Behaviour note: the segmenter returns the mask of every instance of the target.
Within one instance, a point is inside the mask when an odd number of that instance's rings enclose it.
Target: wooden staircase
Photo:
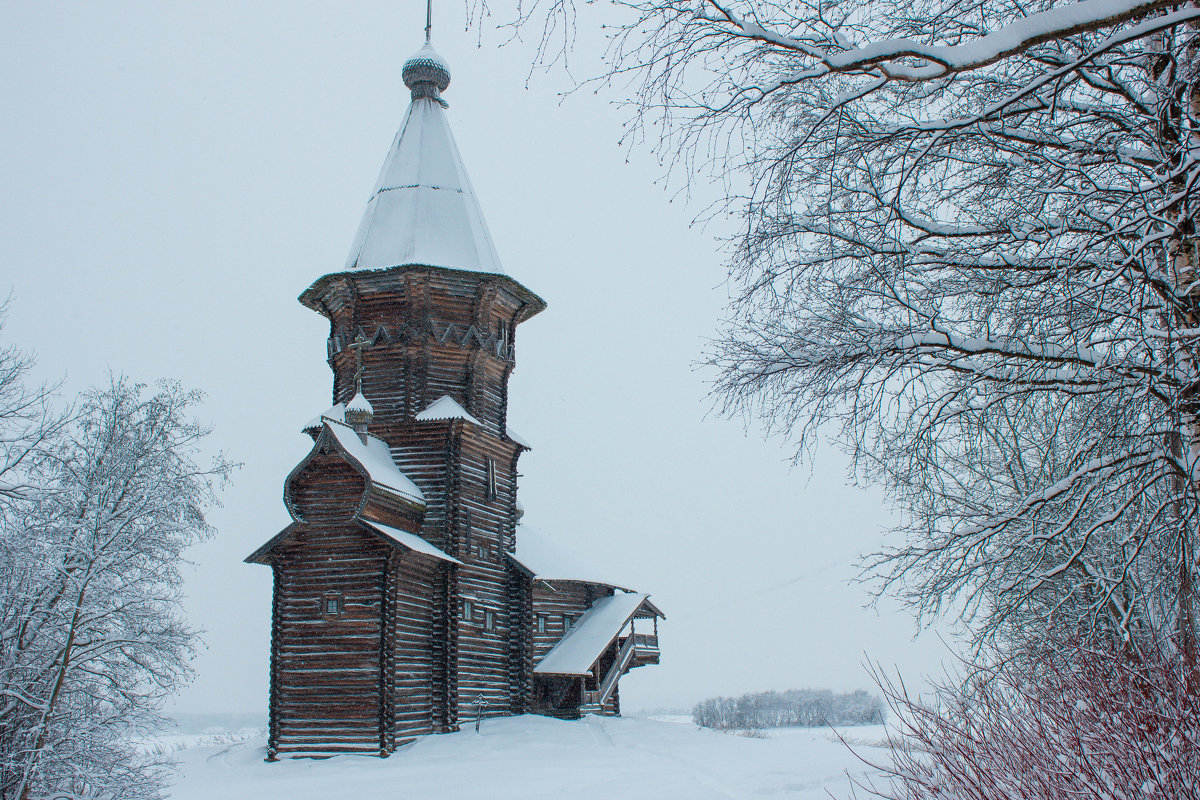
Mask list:
[[[583,691],[583,703],[580,708],[580,714],[601,714],[605,704],[611,696],[620,677],[629,669],[637,648],[637,636],[630,635],[621,640],[621,644],[616,657],[596,691]]]

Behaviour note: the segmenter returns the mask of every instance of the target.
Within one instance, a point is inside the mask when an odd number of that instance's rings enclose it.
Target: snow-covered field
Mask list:
[[[851,789],[846,770],[862,776],[867,768],[825,729],[794,729],[772,732],[763,740],[699,729],[681,720],[588,717],[572,723],[533,715],[486,720],[479,735],[472,728],[453,734],[424,737],[386,759],[344,756],[323,760],[298,760],[264,763],[265,747],[261,739],[186,747],[178,752],[182,774],[169,796],[175,800],[295,800],[424,798],[486,800],[549,798],[685,799],[782,797],[804,798],[848,797]],[[882,726],[845,729],[852,741],[870,742],[883,738]],[[880,758],[881,750],[855,745],[865,757]]]

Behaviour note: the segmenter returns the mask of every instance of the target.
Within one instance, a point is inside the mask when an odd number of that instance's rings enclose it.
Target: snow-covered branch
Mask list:
[[[57,796],[157,798],[167,766],[159,757],[139,753],[131,739],[156,724],[162,700],[190,675],[188,661],[196,639],[179,614],[180,569],[187,546],[210,534],[204,509],[216,501],[215,488],[230,469],[220,457],[208,467],[197,463],[197,449],[207,431],[186,416],[200,396],[166,383],[154,393],[119,379],[109,389],[85,394],[69,424],[59,430],[53,449],[37,449],[27,465],[37,490],[24,492],[0,512],[0,797],[13,800]]]

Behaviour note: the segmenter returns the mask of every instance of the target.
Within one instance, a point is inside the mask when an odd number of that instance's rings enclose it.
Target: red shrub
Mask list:
[[[1025,666],[1011,664],[979,671],[963,686],[939,685],[934,703],[912,699],[902,684],[880,681],[899,728],[890,765],[878,765],[891,780],[860,787],[876,797],[912,800],[1178,800],[1200,797],[1200,701],[1185,683],[1178,663],[1160,655],[1139,661],[1117,652],[1099,652],[1073,647],[1068,654]]]

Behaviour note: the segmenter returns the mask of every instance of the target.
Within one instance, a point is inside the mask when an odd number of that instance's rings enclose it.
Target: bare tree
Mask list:
[[[33,467],[40,454],[51,448],[56,437],[62,432],[69,415],[54,404],[56,386],[44,384],[33,386],[25,380],[34,363],[33,358],[12,344],[0,350],[0,519],[10,511],[14,502],[43,487],[38,482]],[[8,301],[0,304],[0,330],[2,332]]]
[[[738,293],[712,354],[717,394],[730,412],[749,411],[793,438],[801,455],[832,425],[863,475],[884,483],[903,513],[902,540],[867,565],[923,613],[963,607],[984,640],[1030,623],[1069,624],[1136,646],[1135,630],[1174,631],[1189,661],[1194,661],[1193,582],[1200,424],[1197,420],[1197,247],[1192,196],[1200,165],[1196,44],[1200,7],[1134,0],[821,0],[618,0],[610,25],[610,81],[631,81],[638,123],[660,126],[662,154],[691,176],[707,165],[727,181],[728,202],[719,208],[745,222],[731,249],[731,277]],[[556,31],[574,12],[565,1],[523,7],[521,20],[549,17]]]
[[[166,765],[160,758],[139,752],[132,738],[158,725],[161,700],[187,678],[195,636],[179,612],[181,574],[185,548],[211,534],[204,510],[216,501],[214,488],[231,469],[223,457],[204,467],[198,463],[200,445],[208,431],[188,416],[201,395],[164,383],[154,392],[120,378],[105,390],[84,394],[71,424],[50,452],[40,452],[33,467],[40,487],[17,498],[4,521],[3,593],[0,606],[0,797],[21,800],[32,798],[158,798]]]

